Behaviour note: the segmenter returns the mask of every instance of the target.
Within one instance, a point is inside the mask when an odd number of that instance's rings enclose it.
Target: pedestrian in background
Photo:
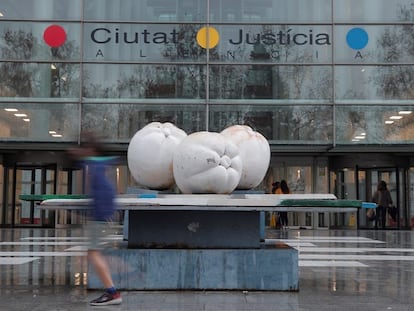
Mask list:
[[[279,225],[280,227],[280,214],[275,212],[271,212],[270,217],[270,227],[273,228],[277,228]],[[272,188],[271,192],[272,194],[276,194],[277,189],[281,188],[280,187],[280,182],[278,181],[276,181],[272,183]]]
[[[393,204],[393,203],[390,192],[387,187],[386,181],[382,180],[378,183],[377,190],[373,196],[372,201],[376,203],[377,204],[375,225],[376,229],[378,227],[385,228],[386,224],[386,220],[387,208]]]
[[[272,183],[272,188],[271,192],[272,194],[276,194],[277,189],[281,188],[280,187],[280,182],[278,181],[276,181]]]
[[[281,180],[280,184],[280,188],[277,189],[275,193],[278,194],[289,194],[291,193],[286,181],[287,180]],[[283,229],[287,229],[288,227],[288,212],[280,212],[280,218],[281,228]]]

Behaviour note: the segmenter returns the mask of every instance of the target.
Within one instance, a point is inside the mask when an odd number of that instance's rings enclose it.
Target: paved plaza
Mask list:
[[[266,230],[266,243],[286,243],[299,250],[299,292],[209,291],[122,291],[123,302],[121,306],[101,307],[90,307],[87,302],[100,295],[100,291],[92,291],[86,289],[87,273],[84,233],[81,228],[65,229],[21,229],[0,229],[0,293],[1,297],[0,310],[29,310],[33,311],[66,310],[145,310],[154,311],[207,310],[234,311],[249,310],[253,311],[268,310],[362,310],[366,311],[375,310],[413,310],[414,284],[414,235],[413,231],[349,230],[298,230],[292,229],[285,231],[270,229]],[[115,227],[113,232],[108,232],[107,240],[111,247],[116,247],[122,243],[122,228]]]

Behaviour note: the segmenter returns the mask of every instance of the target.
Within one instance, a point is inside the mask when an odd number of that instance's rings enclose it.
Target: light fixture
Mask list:
[[[58,132],[51,130],[50,129],[49,134],[53,135],[51,134],[56,134]]]
[[[359,135],[354,137],[357,139],[363,139],[367,138],[363,135]]]
[[[56,70],[58,68],[54,65],[56,64],[51,64],[51,66],[50,66],[52,70]]]
[[[59,134],[53,134],[52,137],[58,137],[56,138],[63,137],[63,135]]]
[[[28,122],[30,122],[30,119],[28,118],[24,118],[23,121]]]
[[[393,124],[394,122],[395,121],[387,120],[386,119],[385,124]]]
[[[27,117],[27,114],[23,113],[15,113],[14,115],[17,117]]]
[[[1,11],[0,13],[0,17],[3,17],[4,15]]]
[[[408,115],[412,113],[412,111],[399,111],[399,114],[402,115]]]
[[[402,116],[391,116],[390,119],[393,120],[399,120],[403,118]]]
[[[16,112],[19,110],[15,108],[6,108],[3,110],[10,112]]]

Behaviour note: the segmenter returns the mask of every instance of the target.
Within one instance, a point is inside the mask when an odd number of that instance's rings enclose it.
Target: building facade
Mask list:
[[[259,190],[268,191],[272,180],[286,179],[294,193],[331,192],[344,199],[370,200],[379,180],[387,181],[400,213],[397,223],[389,223],[389,228],[410,228],[412,224],[414,187],[414,1],[408,0],[154,0],[4,0],[0,8],[0,148],[3,177],[0,225],[42,225],[42,218],[32,202],[20,202],[18,195],[24,193],[74,193],[81,190],[79,173],[66,161],[65,149],[79,143],[81,130],[92,130],[102,134],[112,153],[120,155],[120,163],[114,170],[114,178],[121,193],[134,184],[126,164],[126,152],[129,140],[141,128],[152,121],[171,122],[188,133],[205,130],[219,132],[230,125],[246,124],[265,136],[271,145],[272,157],[269,171]],[[292,225],[317,227],[346,226],[350,223],[346,215],[303,215],[292,216]],[[360,211],[361,226],[371,226]]]

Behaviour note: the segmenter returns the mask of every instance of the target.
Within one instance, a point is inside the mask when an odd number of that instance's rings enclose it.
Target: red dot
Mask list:
[[[52,25],[48,27],[47,27],[44,33],[43,37],[46,44],[50,46],[55,48],[60,46],[65,43],[66,37],[66,33],[62,26],[56,25]]]

